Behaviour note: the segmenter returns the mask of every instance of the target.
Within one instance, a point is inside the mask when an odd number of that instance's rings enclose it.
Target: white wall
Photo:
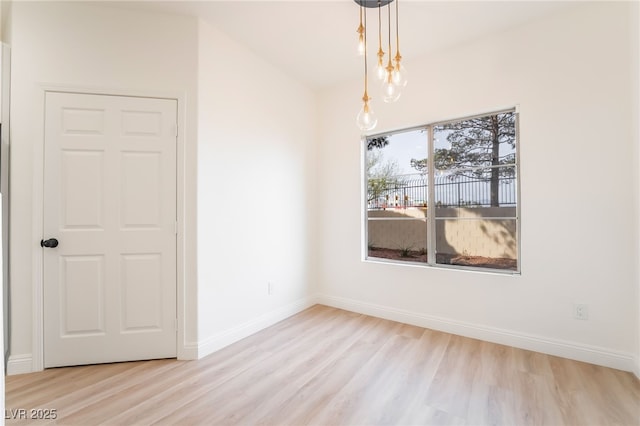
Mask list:
[[[2,198],[0,211],[2,219],[0,246],[1,255],[0,260],[3,266],[0,280],[2,281],[2,303],[0,303],[0,333],[2,333],[2,342],[3,346],[2,355],[2,363],[0,366],[0,374],[2,377],[0,380],[0,410],[4,413],[5,403],[5,369],[6,355],[8,347],[8,337],[6,316],[8,312],[6,308],[7,304],[7,289],[8,281],[6,271],[8,271],[8,252],[7,248],[8,242],[7,227],[6,229],[8,214],[7,210],[8,190],[8,177],[7,170],[8,162],[6,158],[8,154],[8,147],[4,142],[5,137],[0,137],[0,167],[1,171],[0,176]],[[4,103],[4,99],[8,99],[6,90],[1,87],[6,86],[5,82],[8,77],[6,70],[8,58],[5,57],[5,46],[1,46],[2,50],[0,64],[0,103]],[[6,40],[5,36],[7,29],[7,17],[9,10],[9,6],[5,5],[6,1],[0,4],[0,42],[4,43]],[[0,120],[6,123],[7,111],[7,107],[0,104],[0,115],[5,113]],[[0,421],[0,425],[4,424],[4,418]]]
[[[640,163],[640,121],[636,119],[640,116],[640,79],[636,76],[640,75],[640,2],[633,2],[629,16],[630,24],[632,30],[630,35],[631,43],[630,55],[632,58],[632,72],[631,93],[633,96],[633,102],[631,110],[631,118],[635,118],[633,131],[636,143],[634,144],[635,152],[634,158]],[[636,187],[634,193],[636,193],[634,214],[636,218],[636,248],[640,254],[640,167],[634,167]],[[636,262],[635,279],[637,284],[636,293],[637,306],[636,304],[637,323],[640,324],[640,262]],[[635,372],[636,376],[640,378],[640,327],[638,327],[636,338],[636,347]]]
[[[181,230],[185,243],[185,293],[184,297],[186,314],[184,342],[196,342],[195,226],[195,170],[197,101],[197,21],[191,18],[138,12],[101,6],[89,3],[39,2],[17,2],[13,4],[11,27],[12,59],[12,86],[11,109],[12,131],[11,168],[11,304],[11,358],[8,369],[13,373],[30,371],[38,343],[32,334],[33,319],[38,317],[38,309],[34,309],[33,289],[40,271],[39,227],[42,221],[41,203],[42,197],[43,85],[59,85],[67,87],[89,88],[110,92],[145,94],[176,94],[183,98],[178,113],[184,119],[179,152],[186,160],[184,212],[186,229]]]
[[[360,145],[354,118],[360,107],[361,81],[355,81],[325,92],[320,100],[322,133],[319,143],[319,245],[319,286],[324,303],[467,335],[630,370],[638,350],[637,239],[636,178],[637,113],[632,115],[631,81],[639,78],[631,70],[629,3],[579,4],[563,13],[415,61],[406,62],[411,81],[397,104],[383,105],[374,86],[374,108],[379,117],[378,132],[519,106],[522,202],[521,277],[362,262],[362,237]],[[589,304],[589,321],[580,321],[572,318],[573,303]]]
[[[206,354],[308,306],[313,289],[315,195],[316,100],[312,92],[205,22],[201,21],[199,35],[199,88],[198,201],[198,267],[199,357]],[[267,282],[274,284],[274,294],[268,295]]]

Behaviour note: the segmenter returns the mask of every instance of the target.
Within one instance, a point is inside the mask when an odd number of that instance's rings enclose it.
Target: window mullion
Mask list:
[[[427,263],[431,265],[436,265],[436,243],[435,202],[435,166],[434,151],[433,130],[433,126],[427,126],[427,149],[428,165],[427,169],[428,173],[427,177],[428,181],[427,222]]]

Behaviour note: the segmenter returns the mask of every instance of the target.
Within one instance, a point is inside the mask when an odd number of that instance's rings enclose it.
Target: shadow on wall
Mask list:
[[[516,218],[516,207],[476,207],[474,208],[436,208],[437,251],[441,253],[498,258],[517,259]],[[453,251],[444,251],[450,247]]]
[[[504,249],[504,253],[502,257],[516,259],[517,255],[516,227],[516,223],[515,219],[495,219],[490,222],[491,228],[485,224],[481,224],[479,228],[487,237],[493,241],[494,245],[502,246]]]
[[[439,254],[478,256],[493,258],[517,259],[517,249],[515,207],[480,207],[476,208],[436,208],[436,249]],[[369,210],[368,231],[368,243],[370,247],[398,250],[408,249],[414,251],[427,250],[427,208],[406,208],[408,209]]]

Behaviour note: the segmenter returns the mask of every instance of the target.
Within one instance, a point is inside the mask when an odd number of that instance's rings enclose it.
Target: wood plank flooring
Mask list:
[[[640,381],[629,373],[489,343],[317,305],[199,361],[161,360],[52,369],[43,372],[6,377],[6,424],[135,425],[167,424],[178,425],[432,425],[640,425]],[[31,409],[56,410],[57,420],[10,419],[21,414],[20,409],[26,410],[26,417],[47,411],[30,413]]]

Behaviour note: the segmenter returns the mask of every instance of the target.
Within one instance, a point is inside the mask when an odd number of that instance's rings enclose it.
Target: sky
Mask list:
[[[426,131],[418,129],[393,134],[389,136],[389,144],[382,150],[385,160],[396,159],[401,174],[414,174],[419,172],[415,169],[410,166],[411,159],[415,159],[419,160],[427,158],[428,146],[428,135]],[[434,140],[435,148],[451,148],[446,139],[446,132],[436,132]]]

